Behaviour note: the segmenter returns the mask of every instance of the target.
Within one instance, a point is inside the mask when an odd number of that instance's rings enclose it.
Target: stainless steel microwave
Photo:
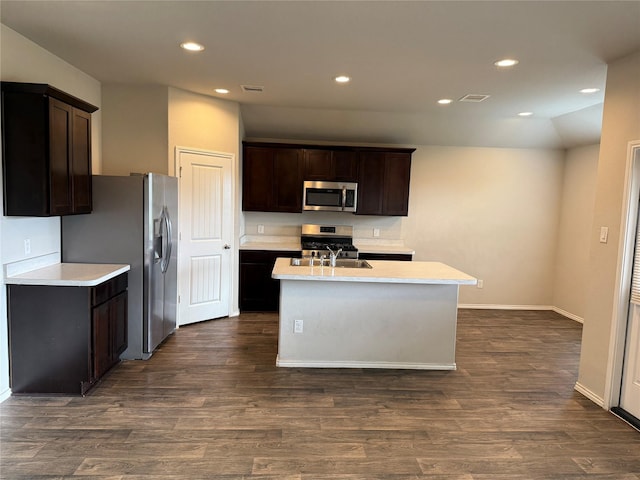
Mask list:
[[[355,212],[357,205],[357,183],[349,182],[306,181],[304,181],[303,198],[303,210],[308,211],[334,211]]]

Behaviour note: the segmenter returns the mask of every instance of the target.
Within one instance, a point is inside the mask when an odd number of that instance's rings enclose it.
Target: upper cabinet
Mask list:
[[[411,161],[411,152],[360,152],[358,184],[358,206],[356,214],[364,215],[407,216],[408,210]]]
[[[4,199],[4,214],[8,216],[56,216],[73,214],[90,213],[92,208],[91,183],[91,114],[98,108],[46,84],[2,82],[2,132]]]
[[[313,181],[333,181],[356,182],[358,174],[358,155],[356,151],[348,150],[312,149],[304,149],[304,180]]]
[[[404,216],[408,215],[408,205],[411,159],[411,154],[415,149],[405,148],[352,147],[348,146],[316,146],[255,142],[243,142],[243,211],[292,212],[301,213],[303,181],[323,181],[358,182],[358,204],[356,214],[371,215]]]
[[[302,201],[303,167],[301,150],[288,148],[278,148],[258,146],[252,146],[245,144],[243,150],[243,211],[295,212],[299,214],[302,210]]]

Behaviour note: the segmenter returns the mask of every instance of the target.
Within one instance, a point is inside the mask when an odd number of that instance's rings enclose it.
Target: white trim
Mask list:
[[[0,393],[0,404],[9,398],[10,398],[12,391],[11,393],[11,389],[6,389],[5,391],[1,392]]]
[[[421,364],[401,362],[351,361],[325,361],[293,360],[281,360],[278,355],[276,359],[276,366],[281,367],[297,367],[320,368],[366,368],[389,369],[404,369],[427,370],[456,370],[456,364]]]
[[[593,392],[578,382],[575,383],[574,389],[581,394],[599,406],[604,407],[604,399]]]
[[[545,305],[512,305],[490,304],[460,304],[459,309],[484,309],[507,310],[521,310],[544,311],[552,311],[582,324],[584,323],[584,319],[577,315],[571,313],[558,307]]]
[[[630,290],[638,213],[638,199],[640,195],[640,140],[629,142],[626,166],[619,241],[616,278],[609,347],[606,370],[604,401],[603,406],[608,410],[619,405],[625,347],[625,341],[628,319]]]
[[[508,310],[554,310],[556,307],[541,305],[514,305],[492,304],[459,304],[459,308],[466,309],[485,309]]]
[[[557,313],[565,317],[573,320],[579,323],[584,324],[584,319],[581,317],[564,310],[557,307],[552,307],[552,310]]]

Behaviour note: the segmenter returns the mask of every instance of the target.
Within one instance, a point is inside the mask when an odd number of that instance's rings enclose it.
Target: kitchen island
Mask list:
[[[279,332],[277,366],[287,367],[432,369],[454,371],[458,294],[459,285],[476,285],[475,278],[442,263],[434,262],[369,261],[371,268],[347,268],[324,266],[292,266],[290,258],[278,258],[271,275],[281,281]]]

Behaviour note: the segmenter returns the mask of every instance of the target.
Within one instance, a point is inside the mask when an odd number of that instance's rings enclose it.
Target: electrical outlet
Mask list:
[[[303,333],[303,320],[299,319],[295,319],[297,320],[294,320],[294,333]]]
[[[29,255],[31,252],[31,248],[30,239],[25,239],[24,242],[24,253],[25,255]]]
[[[478,289],[482,289],[483,287],[483,281],[482,279],[478,279],[477,282],[477,287]]]
[[[374,228],[373,231],[373,237],[379,237],[380,235],[380,229],[378,228]]]
[[[258,234],[264,234],[264,226],[263,224],[259,224],[257,227]]]

